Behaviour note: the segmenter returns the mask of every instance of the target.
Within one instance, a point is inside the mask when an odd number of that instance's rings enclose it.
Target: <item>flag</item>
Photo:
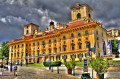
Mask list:
[[[112,51],[111,40],[109,40],[108,44],[110,48],[110,53],[112,56]]]
[[[87,43],[89,51],[88,54],[89,57],[91,54],[90,52],[91,50],[90,41]]]
[[[96,52],[96,41],[94,44],[94,48],[95,48],[93,51],[95,55]]]
[[[103,41],[103,55],[106,55],[106,48],[105,41]]]
[[[120,54],[120,39],[118,42],[118,46],[119,56]]]

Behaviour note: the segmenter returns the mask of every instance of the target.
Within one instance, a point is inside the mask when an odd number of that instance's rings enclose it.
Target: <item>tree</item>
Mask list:
[[[2,56],[9,57],[9,47],[8,43],[10,42],[7,41],[5,42],[3,42],[0,50]]]
[[[112,49],[112,53],[116,55],[119,54],[118,49],[118,40],[116,39],[112,40],[111,39]]]

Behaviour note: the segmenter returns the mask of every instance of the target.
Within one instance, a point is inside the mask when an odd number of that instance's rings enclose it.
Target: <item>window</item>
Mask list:
[[[24,45],[25,44],[22,44],[22,48]]]
[[[39,57],[39,50],[37,52]]]
[[[54,42],[56,42],[56,38],[55,37]]]
[[[26,30],[26,34],[28,34],[28,30]]]
[[[27,28],[28,30],[28,25]]]
[[[103,38],[103,34],[102,32],[102,36]]]
[[[85,57],[87,57],[87,53],[85,53]]]
[[[49,43],[51,43],[51,40],[49,40]]]
[[[74,34],[72,32],[71,37],[74,37]]]
[[[33,46],[35,46],[35,43],[33,43]]]
[[[78,41],[81,41],[81,39],[78,39]]]
[[[97,39],[98,40],[99,40],[98,36]]]
[[[96,32],[97,36],[98,34],[98,29]]]
[[[71,41],[74,42],[74,40]]]
[[[86,29],[85,34],[88,34],[88,31]]]
[[[27,47],[27,44],[26,45]]]
[[[16,49],[16,44],[15,47]]]
[[[64,51],[66,51],[66,47],[65,46],[63,47]]]
[[[88,48],[88,42],[86,42],[86,48]]]
[[[61,46],[60,48],[60,53],[61,51]]]
[[[98,47],[99,49],[99,43],[97,43]]]
[[[18,47],[19,49],[19,44]]]
[[[45,54],[45,51],[43,49],[43,54]]]
[[[35,55],[35,52],[33,52],[33,55]]]
[[[54,50],[56,54],[57,50],[57,49],[55,48]]]
[[[79,12],[77,15],[77,19],[80,19],[81,18],[81,14]]]
[[[16,58],[16,53],[14,55]]]
[[[74,45],[72,45],[72,50],[74,50]]]
[[[45,41],[42,41],[42,44],[45,45]]]
[[[18,56],[19,58],[19,54],[18,52]]]
[[[79,44],[79,49],[81,49],[81,44]]]
[[[65,39],[65,35],[64,34],[63,39]]]
[[[28,45],[31,46],[31,44]]]
[[[37,45],[39,45],[39,42],[37,42]]]
[[[51,49],[49,49],[49,53],[51,53]]]
[[[91,14],[89,14],[89,18],[91,18]]]
[[[79,37],[81,35],[79,31],[78,34]]]
[[[60,40],[61,42],[61,37]]]
[[[64,43],[65,45],[65,40]]]
[[[88,37],[86,37],[86,40],[88,40]]]

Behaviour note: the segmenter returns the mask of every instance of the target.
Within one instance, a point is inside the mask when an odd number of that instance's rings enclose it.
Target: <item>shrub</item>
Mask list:
[[[45,66],[49,66],[49,62],[51,62],[51,66],[61,66],[61,61],[47,61],[43,62],[44,67]]]
[[[34,64],[34,62],[30,62],[27,64]]]

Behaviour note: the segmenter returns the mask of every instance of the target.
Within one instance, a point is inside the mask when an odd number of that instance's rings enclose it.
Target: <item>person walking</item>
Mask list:
[[[28,64],[26,61],[26,68]]]
[[[4,66],[2,62],[1,64],[1,74],[3,75],[4,70]]]
[[[13,69],[14,69],[14,76],[17,76],[17,68],[16,63]]]

